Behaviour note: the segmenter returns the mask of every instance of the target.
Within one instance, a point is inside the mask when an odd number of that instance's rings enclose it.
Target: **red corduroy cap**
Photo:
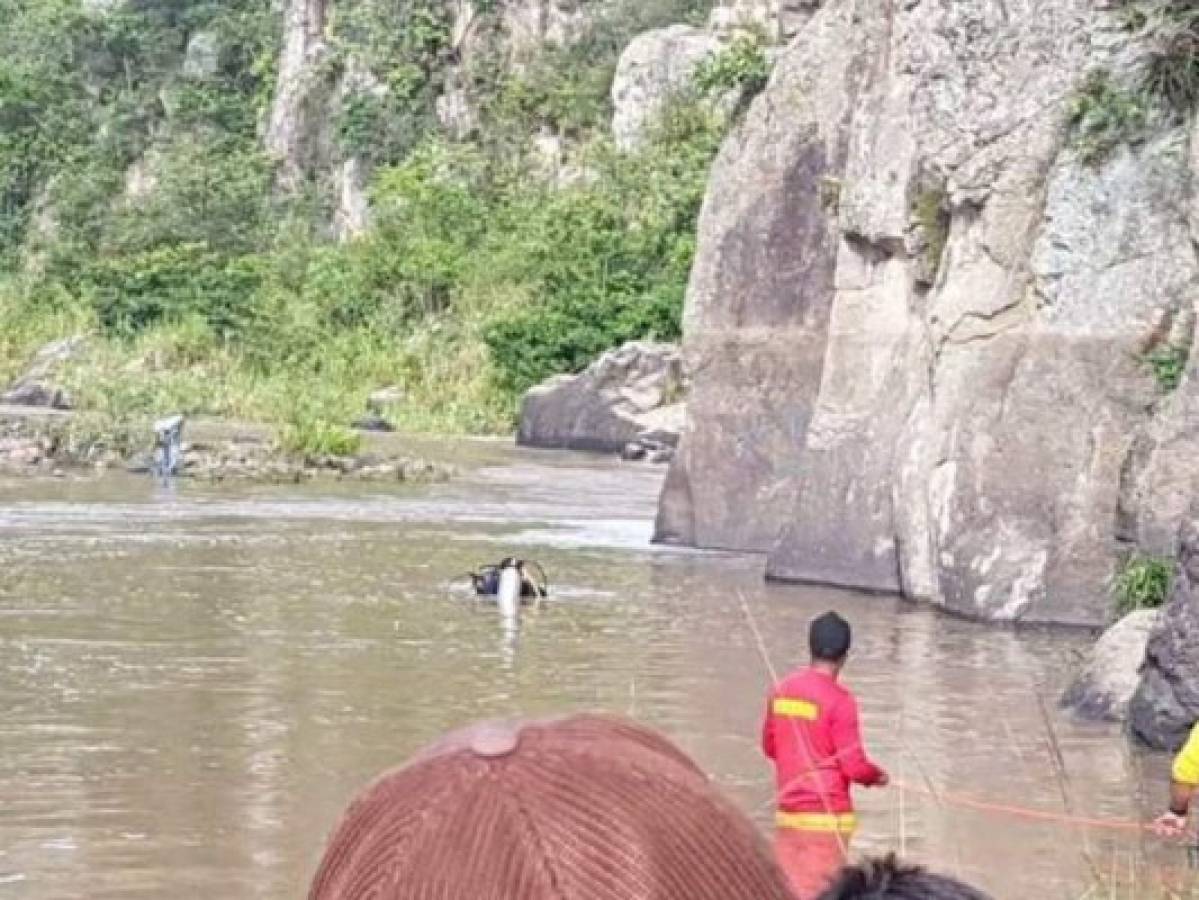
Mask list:
[[[351,805],[331,839],[310,890],[310,900],[672,900],[789,900],[790,894],[769,849],[754,825],[714,788],[695,764],[665,738],[637,724],[612,717],[585,715],[551,721],[480,723],[449,735],[365,790]]]

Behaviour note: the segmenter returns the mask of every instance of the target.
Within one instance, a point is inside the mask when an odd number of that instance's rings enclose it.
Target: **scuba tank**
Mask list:
[[[522,593],[524,578],[520,561],[510,558],[505,560],[500,564],[497,597],[497,602],[501,615],[506,619],[515,619],[519,617],[522,600]]]
[[[514,570],[517,575],[518,590],[517,595],[519,600],[526,603],[531,602],[538,606],[548,597],[548,581],[542,568],[538,563],[514,558],[506,558],[499,563],[485,566],[478,572],[471,572],[462,577],[469,578],[476,595],[482,598],[493,598],[499,601],[501,596],[501,584],[505,573]]]

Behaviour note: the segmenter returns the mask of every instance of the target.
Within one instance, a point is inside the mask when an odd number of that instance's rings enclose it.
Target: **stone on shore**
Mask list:
[[[557,376],[527,392],[522,402],[518,439],[519,445],[615,453],[652,432],[654,449],[675,444],[683,416],[682,394],[684,382],[681,356],[677,345],[634,341],[602,355],[581,374]]]
[[[55,381],[61,368],[80,353],[85,343],[83,337],[75,336],[47,344],[36,353],[25,373],[0,395],[0,405],[39,407],[69,411],[73,405],[68,392]]]
[[[1106,631],[1091,650],[1085,665],[1062,699],[1062,705],[1085,718],[1109,721],[1124,721],[1127,717],[1130,702],[1138,687],[1150,634],[1162,618],[1159,610],[1138,610],[1126,616]]]

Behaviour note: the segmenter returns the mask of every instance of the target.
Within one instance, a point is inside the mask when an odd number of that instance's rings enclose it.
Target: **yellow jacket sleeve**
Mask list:
[[[1192,730],[1187,742],[1174,761],[1172,772],[1172,777],[1175,782],[1186,785],[1199,786],[1199,723]]]

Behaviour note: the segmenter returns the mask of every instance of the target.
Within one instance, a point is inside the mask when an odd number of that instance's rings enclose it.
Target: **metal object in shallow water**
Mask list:
[[[499,583],[497,595],[497,604],[501,614],[505,619],[512,620],[519,619],[524,578],[518,560],[506,560],[499,571]]]
[[[176,475],[182,460],[182,432],[185,418],[182,414],[157,420],[153,425],[155,436],[154,461],[154,472],[165,480]]]
[[[508,557],[497,564],[484,566],[479,572],[468,573],[461,577],[470,579],[476,595],[481,598],[494,598],[499,602],[502,576],[506,570],[514,569],[519,576],[519,583],[518,597],[521,602],[531,602],[536,606],[540,606],[541,602],[548,597],[548,580],[542,567],[537,562]]]

